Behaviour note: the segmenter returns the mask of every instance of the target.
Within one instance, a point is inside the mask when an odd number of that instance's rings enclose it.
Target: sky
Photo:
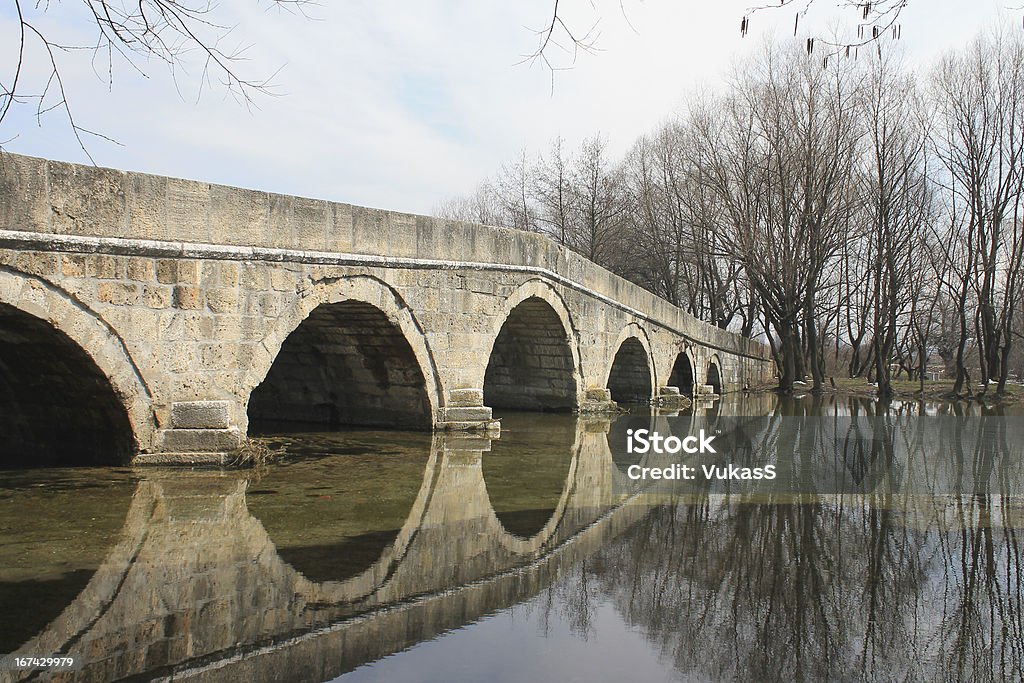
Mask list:
[[[97,165],[429,215],[441,200],[468,193],[517,155],[544,151],[557,136],[573,147],[594,134],[603,134],[613,155],[623,154],[635,141],[681,110],[688,94],[703,89],[721,89],[731,67],[770,36],[791,37],[795,10],[789,7],[754,14],[747,37],[740,36],[739,23],[751,3],[734,0],[561,0],[565,21],[580,35],[590,32],[595,49],[575,56],[555,46],[546,51],[557,71],[526,59],[538,46],[536,30],[549,21],[554,0],[322,0],[303,15],[275,10],[267,0],[222,0],[211,17],[232,30],[222,42],[226,49],[247,48],[235,71],[254,80],[271,79],[273,95],[256,94],[251,107],[237,101],[216,81],[200,89],[202,63],[191,53],[173,75],[163,63],[139,61],[136,68],[116,58],[111,68],[87,49],[56,54],[77,124],[117,140],[84,137],[88,152]],[[1022,31],[1022,12],[996,0],[911,0],[901,18],[901,44],[910,64],[925,65],[1000,21]],[[0,144],[6,151],[89,164],[60,109],[36,118],[34,104],[15,107],[0,125]],[[44,34],[71,46],[96,40],[85,3],[65,1],[37,9],[23,2],[26,14]],[[0,83],[8,80],[16,55],[17,23],[11,2],[0,5]],[[816,0],[801,30],[818,30],[838,16],[847,28],[857,25],[852,9],[834,10],[837,0]],[[44,52],[32,42],[23,73],[28,90],[41,91],[49,71]]]

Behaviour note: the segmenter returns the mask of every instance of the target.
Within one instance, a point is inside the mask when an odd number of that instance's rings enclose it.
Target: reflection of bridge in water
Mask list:
[[[136,487],[119,540],[76,599],[50,624],[16,652],[74,654],[83,664],[83,671],[53,674],[55,680],[108,680],[141,674],[193,679],[324,680],[533,596],[561,574],[647,514],[648,507],[631,503],[609,449],[608,419],[575,420],[565,437],[571,452],[559,495],[533,535],[513,534],[515,510],[495,499],[501,486],[485,471],[493,442],[486,438],[438,434],[433,437],[421,483],[402,526],[372,564],[339,580],[313,581],[284,560],[266,526],[254,513],[248,478],[225,473],[150,473]],[[20,680],[8,671],[1,680]]]
[[[530,415],[496,440],[442,434],[422,438],[423,452],[400,467],[413,475],[395,496],[358,501],[353,492],[375,490],[363,480],[341,497],[330,487],[300,486],[307,510],[288,497],[270,505],[288,463],[256,475],[151,471],[136,487],[118,539],[73,602],[17,650],[22,653],[73,654],[84,662],[83,672],[52,675],[53,680],[103,680],[132,677],[202,680],[324,680],[525,601],[577,571],[596,552],[598,566],[621,553],[639,574],[605,566],[604,588],[626,614],[626,597],[641,595],[650,600],[652,638],[670,634],[691,645],[699,636],[716,643],[721,629],[765,638],[719,653],[715,671],[725,660],[741,669],[773,652],[781,628],[814,621],[814,646],[833,648],[833,641],[817,632],[848,633],[834,642],[856,644],[864,590],[913,588],[909,599],[951,607],[967,589],[967,582],[941,600],[933,597],[960,556],[952,538],[969,539],[973,554],[984,540],[1016,557],[1016,540],[1001,549],[998,528],[1013,536],[1020,527],[1019,485],[1022,468],[1019,422],[963,423],[964,460],[934,458],[936,442],[952,443],[949,433],[925,427],[893,415],[892,457],[865,461],[872,492],[858,496],[794,497],[786,487],[756,495],[668,495],[654,487],[637,496],[612,445],[624,423],[564,418],[560,429]],[[363,504],[381,506],[381,519],[368,523],[377,546],[333,573],[317,572],[306,551],[345,553],[346,542],[314,544],[331,534],[348,540],[368,530],[322,520],[317,535],[288,535],[310,519],[308,510],[342,509]],[[803,441],[836,443],[836,424],[813,410],[799,420],[799,439],[778,418],[749,422],[751,442],[767,446],[777,459]],[[936,611],[930,608],[907,648],[930,652]],[[863,553],[879,550],[864,530],[900,543],[877,568]],[[536,471],[516,471],[517,457],[508,452],[519,434]],[[827,597],[818,600],[786,588],[810,576]],[[389,457],[385,449],[360,450],[363,464],[377,472]],[[950,495],[972,468],[975,486],[966,496]],[[1019,605],[1019,573],[999,596]],[[712,428],[727,424],[712,410],[696,417]],[[892,607],[886,618],[893,624],[918,611]],[[354,465],[337,469],[339,480],[363,477]],[[990,567],[1000,576],[1011,565],[997,554]],[[660,431],[669,428],[659,415],[640,419]],[[634,543],[652,544],[658,551],[641,558]],[[845,671],[838,659],[826,663],[828,672]],[[673,586],[673,603],[664,602],[663,585]],[[984,437],[990,425],[999,429],[998,442]],[[770,624],[762,611],[789,615]],[[659,467],[662,459],[643,457],[639,463]],[[384,513],[400,498],[402,514]],[[337,463],[314,460],[322,473]],[[531,489],[517,497],[514,480]],[[298,521],[290,527],[281,520],[290,513]],[[762,413],[748,401],[746,414]],[[679,619],[661,620],[666,609]],[[20,680],[8,671],[0,680]],[[314,495],[322,487],[336,495]],[[984,628],[971,637],[989,638]],[[950,556],[936,566],[940,551]]]

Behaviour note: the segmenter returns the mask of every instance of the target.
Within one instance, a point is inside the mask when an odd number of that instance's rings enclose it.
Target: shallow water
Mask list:
[[[1021,476],[1022,420],[969,410],[944,432],[916,415],[957,412],[947,406],[841,401],[787,401],[762,395],[699,408],[672,421],[640,412],[620,421],[559,415],[509,414],[499,439],[373,431],[267,437],[268,444],[285,452],[282,462],[257,470],[236,472],[98,468],[0,472],[0,606],[9,617],[0,624],[0,651],[75,655],[81,669],[73,672],[0,672],[0,680],[108,680],[119,679],[372,681],[675,680],[1019,680],[1024,661],[1021,544],[1024,510]],[[821,467],[855,489],[803,491],[792,482],[823,481],[818,475],[753,488],[710,482],[679,486],[629,480],[628,465],[664,462],[623,452],[622,441],[630,419],[671,429],[742,430],[728,458],[748,465],[774,463],[781,469]],[[870,426],[845,429],[840,449],[836,420],[868,415]]]

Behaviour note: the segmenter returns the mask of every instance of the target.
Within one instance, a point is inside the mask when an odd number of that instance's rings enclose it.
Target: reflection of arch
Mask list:
[[[715,394],[721,395],[723,390],[720,360],[716,354],[709,361],[707,372],[707,377],[706,384],[712,386]]]
[[[567,475],[572,469],[575,442],[577,437],[575,423],[560,416],[510,416],[507,420],[511,432],[494,442],[489,450],[481,454],[481,474],[488,504],[504,531],[523,539],[535,537],[546,526],[565,497]]]
[[[341,582],[364,573],[368,568],[380,563],[382,557],[394,557],[399,533],[408,524],[417,496],[422,506],[424,473],[433,458],[410,457],[405,449],[431,454],[431,434],[407,434],[401,437],[402,457],[388,457],[386,463],[380,461],[380,443],[375,437],[365,438],[359,434],[319,435],[314,439],[288,439],[291,467],[271,469],[252,482],[246,494],[246,504],[249,514],[258,519],[281,559],[312,582]],[[307,491],[316,495],[287,495],[287,491]]]
[[[582,382],[577,339],[569,312],[561,298],[547,284],[534,280],[525,284],[508,300],[500,329],[494,338],[483,382],[485,405],[495,408],[534,410],[570,410],[578,407],[578,392]]]
[[[616,346],[617,350],[608,371],[606,385],[611,393],[611,398],[616,401],[629,403],[648,402],[654,395],[654,372],[649,340],[644,330],[637,323],[632,323],[623,330]]]
[[[39,278],[0,267],[0,432],[5,436],[0,451],[6,457],[8,449],[23,453],[27,444],[34,463],[36,454],[50,455],[55,461],[66,455],[82,455],[92,462],[109,461],[127,462],[139,447],[149,447],[155,429],[149,391],[124,342],[107,322],[64,291]]]
[[[116,544],[71,604],[66,607],[57,618],[50,622],[43,631],[19,647],[18,652],[24,654],[40,652],[67,653],[79,642],[79,638],[111,610],[119,597],[130,591],[125,584],[126,577],[133,570],[140,551],[148,540],[151,522],[157,511],[157,489],[151,482],[143,481],[138,484],[134,491]]]
[[[275,560],[283,563],[294,578],[295,592],[314,602],[347,603],[355,602],[372,595],[386,585],[420,531],[424,517],[432,500],[438,476],[440,444],[443,436],[435,434],[432,441],[431,454],[426,464],[422,481],[405,522],[391,543],[374,563],[359,574],[343,580],[319,582],[310,580],[274,553]],[[266,534],[265,527],[253,516],[262,532]],[[273,548],[273,541],[266,535],[267,542]]]
[[[257,387],[269,379],[275,390],[263,398],[256,396],[257,418],[273,408],[265,398],[288,395],[294,408],[304,400],[304,409],[319,423],[397,424],[401,426],[428,427],[435,422],[440,394],[436,368],[421,327],[401,297],[384,282],[370,276],[355,276],[326,281],[314,287],[280,318],[277,325],[265,337],[243,382],[242,392],[251,399]],[[352,379],[365,390],[356,403],[343,394],[345,386],[352,386]],[[324,356],[333,360],[335,370],[322,372],[322,378],[314,378],[315,372],[325,371]],[[411,412],[416,416],[411,425],[403,417]],[[280,373],[274,366],[282,358]],[[278,409],[277,414],[289,419]],[[353,412],[343,415],[346,408]]]
[[[631,430],[634,434],[639,430],[648,430],[647,438],[656,433],[664,437],[675,436],[682,439],[697,432],[693,427],[696,418],[692,411],[685,414],[669,415],[656,413],[646,414],[629,413],[620,415],[612,420],[605,435],[605,441],[613,466],[611,470],[613,490],[624,492],[637,492],[652,486],[658,487],[660,480],[636,479],[629,477],[630,466],[663,468],[679,463],[681,458],[689,457],[684,454],[657,453],[650,447],[643,452],[635,451],[630,453],[628,447]],[[639,441],[634,441],[634,446],[640,446]]]
[[[617,474],[625,475],[630,465],[643,465],[648,455],[635,452],[629,453],[627,446],[630,431],[645,429],[651,431],[655,430],[655,415],[624,414],[612,421],[606,433],[606,440]],[[631,486],[636,486],[636,482],[631,482]]]
[[[529,538],[517,535],[508,529],[494,509],[494,504],[491,500],[491,494],[483,477],[483,471],[481,467],[481,481],[488,504],[486,516],[488,526],[503,531],[495,539],[500,546],[515,555],[520,556],[533,554],[548,544],[555,535],[561,524],[570,500],[576,488],[577,469],[579,465],[581,444],[585,434],[583,430],[576,428],[571,446],[571,456],[560,495],[554,507],[543,526],[536,530]]]
[[[647,508],[599,495],[582,510],[574,495],[552,536],[515,554],[502,538],[486,539],[486,544],[439,544],[447,532],[445,511],[422,514],[439,497],[455,504],[453,524],[476,523],[476,517],[461,516],[458,495],[466,474],[479,470],[462,462],[450,467],[455,491],[437,489],[438,478],[428,465],[421,498],[400,535],[408,540],[396,546],[390,561],[373,570],[375,580],[356,585],[307,582],[278,557],[260,522],[247,511],[245,482],[210,474],[215,480],[216,497],[182,510],[177,502],[183,488],[145,481],[136,495],[121,540],[98,576],[55,623],[21,649],[22,653],[83,651],[84,676],[129,677],[172,668],[186,677],[228,671],[224,664],[249,662],[275,652],[288,653],[310,641],[321,644],[304,658],[313,662],[317,652],[345,652],[344,665],[332,660],[322,677],[339,674],[362,662],[364,653],[375,651],[383,633],[417,640],[476,618],[513,593],[528,598],[612,538],[644,518]],[[162,647],[164,618],[194,641],[187,649]],[[122,646],[126,639],[147,657],[105,658],[104,654]],[[181,552],[180,538],[194,539],[199,547],[214,552]],[[340,644],[325,644],[325,634],[342,634]],[[453,599],[439,621],[437,602]],[[582,484],[573,490],[587,497],[594,487]],[[255,613],[259,618],[231,621],[239,613]],[[186,602],[170,599],[181,594]]]
[[[679,353],[676,358],[667,384],[678,388],[681,395],[688,397],[694,396],[695,380],[695,370],[696,365],[688,349]]]

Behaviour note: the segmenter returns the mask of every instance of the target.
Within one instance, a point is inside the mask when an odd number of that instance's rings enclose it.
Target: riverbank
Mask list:
[[[921,385],[918,381],[896,380],[892,382],[894,398],[903,399],[943,401],[951,400],[951,394],[954,384],[953,380],[925,380],[923,394]],[[1024,405],[1024,386],[1008,383],[1004,396],[996,396],[994,385],[983,395],[980,386],[976,387],[972,396],[961,396],[958,400],[976,402],[993,405]],[[827,384],[824,391],[828,394],[877,398],[877,388],[862,378],[835,378],[835,388]]]

